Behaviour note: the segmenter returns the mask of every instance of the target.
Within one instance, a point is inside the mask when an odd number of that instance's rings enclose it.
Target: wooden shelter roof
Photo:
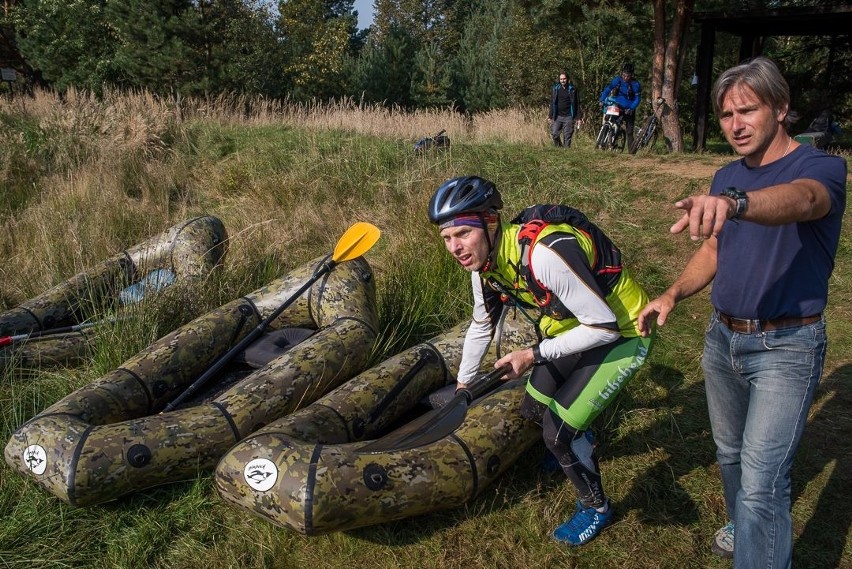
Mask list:
[[[760,54],[761,42],[754,40],[771,36],[852,36],[852,0],[829,5],[742,11],[697,12],[693,14],[693,23],[701,27],[701,40],[698,51],[697,71],[698,87],[695,114],[694,145],[699,151],[705,148],[710,111],[710,90],[715,36],[717,32],[725,32],[740,37],[740,59],[747,59]]]
[[[746,12],[731,11],[711,12],[696,12],[692,20],[699,24],[710,24],[718,31],[726,32],[739,36],[827,36],[852,34],[852,3],[845,2],[829,6],[813,6],[785,8],[779,8],[772,10],[753,10]]]
[[[827,6],[795,7],[753,11],[695,12],[693,21],[700,24],[710,24],[718,31],[726,32],[739,36],[759,36],[846,35],[852,33],[852,2]]]

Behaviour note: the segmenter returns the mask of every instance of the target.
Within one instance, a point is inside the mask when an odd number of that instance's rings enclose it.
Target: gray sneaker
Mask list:
[[[711,543],[711,552],[721,557],[729,559],[733,558],[734,548],[734,522],[728,522],[727,524],[716,532]]]

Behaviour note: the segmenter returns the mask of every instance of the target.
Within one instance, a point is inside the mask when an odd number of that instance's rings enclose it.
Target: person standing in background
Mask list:
[[[577,91],[567,72],[561,72],[557,83],[553,85],[550,105],[549,116],[552,140],[557,147],[570,148],[574,131],[574,124],[579,108],[579,99]]]

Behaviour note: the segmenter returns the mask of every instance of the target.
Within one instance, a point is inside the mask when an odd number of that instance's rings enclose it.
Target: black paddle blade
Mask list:
[[[443,407],[426,413],[379,439],[361,448],[359,452],[370,453],[406,450],[433,443],[448,436],[457,430],[464,421],[469,406],[473,400],[489,392],[502,383],[501,378],[508,370],[504,368],[498,368],[475,380],[465,389],[458,390],[456,395]]]
[[[453,433],[463,423],[468,407],[467,398],[462,395],[457,395],[446,405],[438,409],[426,413],[377,440],[358,450],[367,453],[397,451],[412,449],[438,441]]]

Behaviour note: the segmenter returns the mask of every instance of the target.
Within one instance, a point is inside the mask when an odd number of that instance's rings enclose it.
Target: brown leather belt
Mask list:
[[[761,331],[771,331],[780,329],[798,327],[814,323],[821,319],[821,314],[804,317],[792,317],[773,319],[743,319],[732,317],[719,311],[718,316],[720,321],[733,332],[749,334]]]

